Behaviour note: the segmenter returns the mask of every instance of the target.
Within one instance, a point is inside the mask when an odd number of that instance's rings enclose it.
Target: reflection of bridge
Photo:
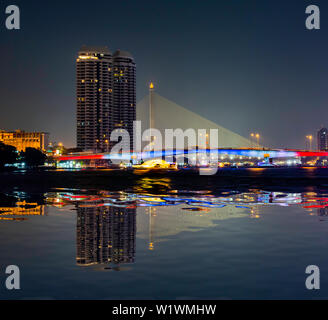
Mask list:
[[[234,156],[254,158],[264,159],[267,158],[273,159],[284,158],[311,157],[328,157],[328,152],[318,152],[295,150],[254,149],[217,149],[213,150],[197,149],[191,150],[169,150],[145,152],[136,153],[136,152],[117,154],[85,154],[87,153],[79,154],[75,154],[58,157],[58,161],[71,161],[94,160],[130,161],[131,160],[145,160],[168,157],[181,157],[189,155],[211,156],[215,155],[222,156]]]

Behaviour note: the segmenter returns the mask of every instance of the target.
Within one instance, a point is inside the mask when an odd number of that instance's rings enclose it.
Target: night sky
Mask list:
[[[20,129],[50,132],[52,141],[63,142],[68,146],[75,146],[75,61],[79,48],[83,45],[108,46],[113,52],[117,49],[128,50],[134,55],[137,65],[137,102],[147,94],[147,85],[150,80],[154,81],[159,94],[221,125],[246,137],[252,132],[259,132],[263,137],[262,144],[269,147],[305,148],[305,135],[314,134],[321,125],[328,126],[328,1],[232,0],[205,0],[199,1],[171,0],[126,0],[80,1],[2,0],[0,6],[0,70],[0,128],[8,130]],[[319,5],[321,10],[321,30],[311,32],[305,28],[305,7],[311,4]],[[21,10],[21,31],[8,31],[5,27],[5,7],[12,4],[19,5]]]

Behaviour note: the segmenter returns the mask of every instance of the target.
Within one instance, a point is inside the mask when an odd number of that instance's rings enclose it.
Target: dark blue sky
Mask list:
[[[328,126],[328,1],[232,0],[204,0],[200,1],[170,0],[79,1],[3,0],[0,6],[0,66],[1,70],[0,89],[0,128],[7,129],[43,130],[51,133],[52,140],[61,141],[70,146],[75,145],[75,60],[77,52],[82,45],[108,45],[112,51],[119,48],[130,51],[135,57],[137,64],[137,101],[141,100],[147,92],[147,82],[154,80],[159,94],[226,127],[247,137],[253,131],[261,133],[264,145],[272,147],[287,147],[304,148],[306,134],[314,134],[321,125]],[[5,6],[16,3],[21,9],[21,31],[7,31],[5,27]],[[310,4],[318,4],[321,10],[321,31],[308,31],[305,27],[305,7]]]

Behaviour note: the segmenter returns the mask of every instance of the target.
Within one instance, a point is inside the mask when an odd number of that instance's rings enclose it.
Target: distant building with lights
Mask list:
[[[24,151],[28,148],[34,148],[43,151],[45,151],[48,145],[49,135],[48,133],[40,132],[27,132],[19,130],[13,131],[15,132],[0,131],[0,142],[5,143],[3,144],[10,145],[16,147],[17,151]]]
[[[328,149],[328,130],[326,128],[322,128],[322,129],[318,131],[317,138],[318,150],[321,151],[327,151]]]
[[[107,47],[82,47],[78,55],[76,66],[77,72],[77,147],[86,151],[103,152],[107,152],[111,150],[110,136],[114,129],[124,129],[130,132],[130,137],[133,137],[133,122],[136,118],[136,68],[134,60],[131,54],[127,52],[118,50],[113,55]],[[131,139],[130,145],[132,150],[133,144],[133,139]]]

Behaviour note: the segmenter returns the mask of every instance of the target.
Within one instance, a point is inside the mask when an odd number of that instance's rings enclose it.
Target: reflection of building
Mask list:
[[[327,217],[328,215],[328,207],[324,207],[322,208],[318,208],[317,211],[317,215],[321,217]]]
[[[317,137],[318,149],[320,151],[324,151],[328,150],[328,130],[326,128],[322,128],[322,129],[318,131]]]
[[[136,246],[136,209],[114,207],[96,206],[87,206],[79,205],[77,209],[77,264],[83,266],[112,263],[115,264],[134,263]]]
[[[20,217],[35,216],[43,216],[46,214],[46,210],[44,205],[40,205],[36,203],[28,203],[24,202],[17,202],[15,207],[0,207],[0,221],[3,220],[16,220],[20,218]]]
[[[41,132],[28,132],[17,130],[14,132],[0,131],[0,142],[3,142],[4,144],[14,146],[19,151],[25,151],[27,147],[38,149],[44,152],[48,144],[48,134]]]

